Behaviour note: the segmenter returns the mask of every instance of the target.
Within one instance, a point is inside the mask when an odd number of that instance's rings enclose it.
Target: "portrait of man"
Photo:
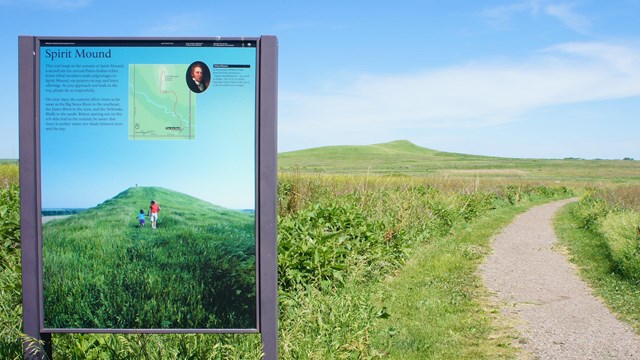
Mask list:
[[[209,69],[206,64],[200,61],[196,61],[190,65],[187,71],[186,76],[186,80],[187,84],[191,91],[197,93],[201,93],[205,91],[208,87],[211,79],[211,74]]]

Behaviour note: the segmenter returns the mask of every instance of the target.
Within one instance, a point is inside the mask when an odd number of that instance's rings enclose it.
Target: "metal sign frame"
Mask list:
[[[24,332],[28,336],[42,343],[39,347],[25,341],[25,358],[43,358],[52,355],[51,340],[52,333],[62,332],[123,333],[261,333],[265,359],[277,359],[277,247],[276,243],[277,133],[277,80],[278,44],[276,36],[264,36],[253,38],[91,38],[78,37],[74,38],[19,36],[19,79],[21,226],[23,307]],[[39,58],[41,41],[67,41],[130,42],[134,44],[143,42],[190,42],[254,40],[257,44],[256,105],[256,132],[255,136],[256,162],[256,211],[257,329],[46,329],[43,324],[42,287],[42,250],[40,149],[40,103]]]

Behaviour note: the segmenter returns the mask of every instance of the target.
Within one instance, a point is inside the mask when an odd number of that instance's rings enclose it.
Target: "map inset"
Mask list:
[[[129,140],[186,139],[195,139],[195,96],[185,83],[185,75],[189,64],[129,64]]]

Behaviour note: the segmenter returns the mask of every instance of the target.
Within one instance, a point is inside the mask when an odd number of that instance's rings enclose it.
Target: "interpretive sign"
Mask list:
[[[171,39],[145,38],[72,38],[20,37],[21,164],[24,289],[25,297],[34,296],[35,304],[25,299],[25,331],[37,319],[39,333],[72,332],[259,332],[275,323],[275,145],[277,44],[274,37]]]

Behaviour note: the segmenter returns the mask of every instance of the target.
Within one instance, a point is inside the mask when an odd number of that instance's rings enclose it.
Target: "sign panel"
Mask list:
[[[257,118],[259,111],[259,38],[249,39],[160,40],[92,39],[40,39],[36,52],[36,106],[39,111],[38,137],[40,244],[41,329],[45,332],[107,330],[198,329],[204,331],[226,329],[254,332],[259,328],[259,242]]]

